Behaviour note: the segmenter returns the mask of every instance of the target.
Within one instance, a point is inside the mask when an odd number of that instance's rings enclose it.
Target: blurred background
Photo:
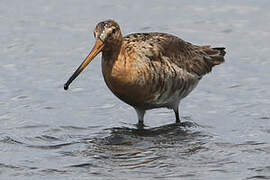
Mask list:
[[[270,79],[269,43],[270,37],[270,1],[266,0],[228,0],[224,1],[210,0],[201,1],[197,0],[185,1],[174,0],[166,1],[156,0],[142,1],[120,0],[112,1],[82,0],[78,1],[66,0],[30,0],[26,1],[14,0],[2,0],[0,7],[0,179],[143,179],[270,179]],[[174,114],[171,110],[163,109],[149,111],[145,116],[146,132],[138,132],[134,126],[138,119],[133,108],[122,102],[113,95],[105,85],[101,72],[101,55],[97,56],[67,91],[63,91],[63,85],[88,54],[94,43],[93,31],[97,23],[107,19],[113,19],[118,22],[124,35],[136,32],[165,32],[173,34],[191,43],[200,45],[225,46],[227,51],[225,63],[214,68],[212,72],[204,77],[195,90],[181,102],[180,109],[182,119],[198,125],[187,128],[173,126]]]

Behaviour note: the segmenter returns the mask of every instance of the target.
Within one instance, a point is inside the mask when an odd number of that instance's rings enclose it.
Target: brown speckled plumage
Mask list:
[[[174,110],[176,118],[176,122],[180,122],[178,108],[181,99],[187,96],[196,86],[199,81],[203,76],[211,71],[213,66],[223,63],[225,54],[225,48],[212,48],[209,46],[200,46],[194,45],[172,35],[164,33],[137,33],[128,35],[124,37],[122,36],[119,25],[114,20],[108,20],[97,24],[94,34],[97,40],[96,44],[90,54],[65,85],[66,90],[69,85],[92,59],[102,50],[102,71],[106,84],[115,95],[122,100],[136,109],[138,116],[140,126],[143,127],[143,117],[146,110],[161,107],[166,107]]]

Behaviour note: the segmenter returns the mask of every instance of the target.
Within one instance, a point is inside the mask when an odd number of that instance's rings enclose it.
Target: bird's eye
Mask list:
[[[112,29],[112,33],[115,33],[116,30],[114,29]]]

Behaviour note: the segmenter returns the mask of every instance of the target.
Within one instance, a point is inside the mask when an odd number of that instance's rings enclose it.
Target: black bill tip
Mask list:
[[[64,85],[64,90],[68,90],[69,86],[67,83],[65,84]]]

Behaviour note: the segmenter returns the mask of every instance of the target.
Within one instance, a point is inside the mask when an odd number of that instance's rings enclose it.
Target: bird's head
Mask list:
[[[121,31],[119,26],[115,21],[111,20],[108,20],[98,23],[94,31],[94,36],[96,39],[96,41],[100,40],[104,43],[105,49],[107,45],[108,46],[112,45],[122,40],[122,36]]]
[[[89,54],[86,58],[74,73],[66,83],[64,86],[64,89],[67,90],[69,86],[72,82],[83,70],[99,53],[103,51],[107,51],[112,49],[121,43],[122,39],[122,36],[121,31],[119,26],[115,21],[111,20],[108,20],[98,23],[94,31],[94,36],[96,40],[94,47],[92,49]]]

